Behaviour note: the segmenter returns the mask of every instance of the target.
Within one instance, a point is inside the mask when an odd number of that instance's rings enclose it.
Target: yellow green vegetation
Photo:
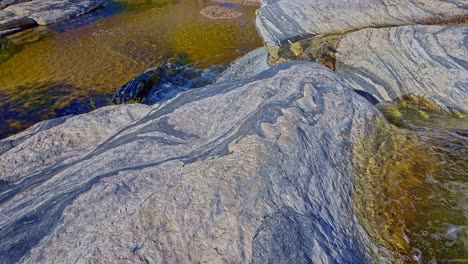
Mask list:
[[[353,163],[355,167],[355,191],[353,197],[354,206],[360,221],[368,233],[379,245],[392,251],[395,257],[395,262],[417,262],[428,263],[435,260],[439,263],[456,263],[466,259],[467,246],[467,213],[466,208],[468,193],[466,189],[468,166],[468,140],[462,134],[467,131],[456,126],[450,131],[427,128],[415,128],[411,130],[392,127],[380,121],[372,133],[355,146]],[[413,116],[405,112],[418,107],[406,105],[406,109],[399,105],[384,113],[391,119],[411,125]],[[422,119],[431,122],[433,112],[426,111]],[[438,112],[437,122],[442,123],[442,114]],[[466,120],[459,120],[461,125],[466,124]],[[449,116],[448,120],[455,117]]]
[[[393,102],[384,102],[377,105],[377,107],[386,117],[390,122],[397,126],[407,128],[414,126],[430,127],[440,129],[445,129],[457,131],[463,130],[468,131],[468,116],[466,113],[455,110],[448,110],[440,108],[438,105],[431,101],[426,99],[409,95],[411,96],[405,96]]]
[[[269,65],[277,64],[289,60],[304,60],[317,62],[335,71],[336,55],[335,57],[336,50],[343,35],[328,35],[328,36],[308,38],[303,39],[296,42],[290,42],[287,44],[280,47],[278,46],[269,46]]]

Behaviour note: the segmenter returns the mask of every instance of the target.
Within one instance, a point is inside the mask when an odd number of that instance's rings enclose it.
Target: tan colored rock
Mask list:
[[[239,4],[243,5],[254,6],[260,6],[261,4],[261,0],[211,0],[212,2],[227,3]]]

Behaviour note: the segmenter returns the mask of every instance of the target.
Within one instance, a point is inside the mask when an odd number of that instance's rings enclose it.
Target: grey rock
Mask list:
[[[400,27],[377,29],[366,29],[348,34],[341,39],[336,55],[336,70],[338,74],[349,82],[353,88],[364,91],[380,101],[390,101],[406,95],[413,95],[431,100],[446,110],[468,111],[468,27],[462,26],[443,27],[439,26],[406,26]]]
[[[369,0],[264,0],[262,7],[258,10],[256,18],[256,27],[267,44],[280,44],[286,40],[315,35],[323,35],[341,33],[366,28],[386,27],[419,24],[434,24],[462,20],[468,18],[468,2],[464,0],[411,0],[399,1],[385,0],[381,1]]]
[[[0,0],[0,9],[2,9],[6,8],[6,7],[11,5],[20,3],[30,1],[32,0]]]
[[[291,62],[276,66],[249,80],[231,81],[188,91],[170,101],[152,106],[126,105],[103,108],[90,113],[72,117],[51,126],[40,125],[15,137],[24,139],[0,156],[0,263],[99,263],[302,263],[318,262],[339,263],[364,263],[373,261],[368,249],[372,244],[358,224],[352,207],[353,175],[352,155],[354,143],[367,135],[381,116],[373,106],[355,93],[347,83],[331,71],[320,65],[303,62]]]
[[[268,53],[268,48],[262,47],[252,51],[240,58],[235,61],[217,78],[217,83],[223,82],[231,80],[235,80],[246,79],[251,78],[260,73],[270,68],[267,63]]]
[[[83,1],[79,0],[34,0],[25,2],[21,1],[17,1],[16,4],[10,5],[2,10],[0,10],[0,31],[7,32],[14,30],[20,30],[32,26],[36,23],[39,25],[47,25],[67,20],[81,15],[91,11],[103,5],[104,0],[87,0]],[[28,21],[27,26],[23,25]]]

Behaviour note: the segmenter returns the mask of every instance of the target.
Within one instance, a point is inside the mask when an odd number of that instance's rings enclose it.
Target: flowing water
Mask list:
[[[106,104],[116,89],[143,71],[174,57],[181,58],[184,63],[190,63],[199,68],[205,68],[211,65],[226,64],[241,56],[254,48],[263,45],[253,25],[255,7],[251,7],[231,4],[227,6],[245,14],[239,18],[232,20],[211,20],[201,15],[200,11],[203,7],[215,4],[207,0],[123,0],[111,2],[102,9],[74,20],[47,27],[41,27],[11,35],[7,39],[1,40],[0,59],[0,138],[18,132],[39,121],[64,115],[82,113]]]
[[[357,155],[363,155],[363,159],[357,161],[357,185],[354,202],[363,225],[377,243],[395,253],[396,259],[391,262],[428,263],[467,263],[468,241],[467,229],[468,209],[468,119],[465,115],[449,113],[415,102],[400,100],[394,103],[382,103],[378,106],[389,121],[400,128],[383,129],[376,132],[372,141],[377,143],[373,147],[368,143],[359,147]]]

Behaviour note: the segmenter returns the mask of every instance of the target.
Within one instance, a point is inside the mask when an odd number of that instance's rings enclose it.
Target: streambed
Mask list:
[[[209,1],[181,0],[176,1],[170,0],[121,1],[111,1],[102,9],[74,20],[46,27],[35,28],[9,36],[3,40],[0,58],[0,138],[16,133],[40,121],[65,115],[82,113],[107,104],[117,88],[147,69],[158,65],[171,58],[175,58],[184,64],[190,64],[198,68],[206,68],[212,65],[227,64],[254,48],[263,45],[252,22],[256,7],[231,4],[224,5],[237,11],[243,13],[242,17],[230,20],[211,20],[201,15],[200,10],[209,5],[223,5]]]

